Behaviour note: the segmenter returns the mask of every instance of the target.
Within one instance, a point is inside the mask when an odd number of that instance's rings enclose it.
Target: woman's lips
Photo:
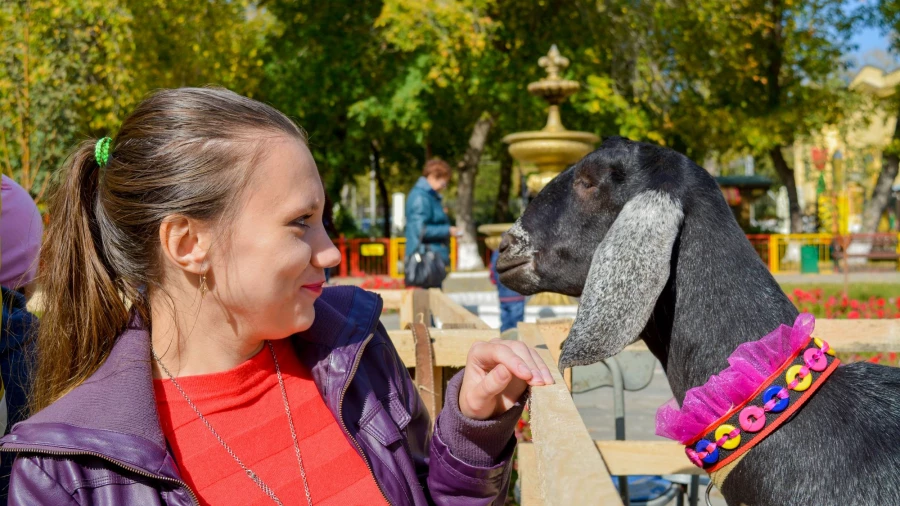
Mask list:
[[[305,285],[302,287],[313,292],[317,294],[321,294],[325,281]]]

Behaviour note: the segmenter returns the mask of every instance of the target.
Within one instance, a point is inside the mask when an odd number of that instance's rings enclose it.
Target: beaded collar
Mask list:
[[[816,391],[840,363],[827,343],[811,336],[815,321],[811,315],[802,314],[797,319],[793,328],[783,325],[760,340],[742,344],[728,359],[730,366],[703,385],[689,390],[681,408],[672,400],[657,411],[657,434],[677,440],[686,446],[685,451],[691,462],[711,474],[739,460],[741,456],[765,438],[791,417]]]

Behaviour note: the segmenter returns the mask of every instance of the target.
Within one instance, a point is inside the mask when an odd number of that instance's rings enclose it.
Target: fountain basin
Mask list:
[[[596,143],[600,140],[598,136],[588,132],[581,132],[564,130],[557,132],[543,130],[520,132],[508,135],[503,138],[503,142],[509,144],[509,151],[513,158],[522,162],[536,164],[541,172],[555,171],[559,172],[582,158],[593,150]]]

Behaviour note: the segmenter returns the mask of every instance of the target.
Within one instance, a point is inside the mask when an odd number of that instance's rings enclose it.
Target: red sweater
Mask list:
[[[200,411],[238,457],[266,483],[286,506],[307,504],[302,481],[271,353],[266,345],[262,351],[245,363],[227,372],[178,378],[178,382]],[[347,506],[386,504],[372,474],[323,401],[309,373],[296,356],[288,339],[274,343],[286,390],[313,503],[317,505]],[[183,478],[204,505],[269,505],[273,502],[243,471],[197,416],[172,383],[167,379],[154,381],[158,410],[163,431],[178,463]]]

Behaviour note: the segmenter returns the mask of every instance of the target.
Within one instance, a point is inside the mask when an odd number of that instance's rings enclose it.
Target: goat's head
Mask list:
[[[562,349],[560,367],[590,364],[611,356],[639,338],[670,275],[673,246],[679,234],[685,213],[685,181],[697,180],[697,171],[704,172],[684,156],[669,149],[619,138],[612,138],[550,182],[530,204],[522,216],[503,238],[497,268],[503,284],[524,294],[550,291],[581,297],[577,318]],[[706,178],[714,189],[716,185],[707,174]]]

